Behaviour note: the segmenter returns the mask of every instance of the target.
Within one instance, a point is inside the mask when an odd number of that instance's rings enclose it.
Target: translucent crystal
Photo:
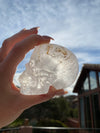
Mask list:
[[[28,64],[26,64],[26,69],[21,75],[19,78],[19,81],[21,85],[20,93],[27,95],[35,95],[44,94],[48,92],[49,88],[51,85],[55,87],[57,89],[67,88],[69,86],[73,83],[78,73],[78,63],[77,59],[73,53],[66,48],[63,47],[55,44],[42,44],[44,45],[36,46],[35,48]]]

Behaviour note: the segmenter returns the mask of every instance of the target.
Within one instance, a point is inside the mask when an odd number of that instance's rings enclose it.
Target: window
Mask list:
[[[88,77],[87,77],[84,82],[84,90],[87,91],[89,90],[89,82]]]
[[[99,88],[100,86],[100,72],[98,72],[99,82]]]
[[[90,86],[91,90],[92,90],[96,88],[97,88],[97,83],[96,72],[94,71],[90,71],[89,76],[90,74]]]
[[[86,96],[85,99],[85,112],[86,122],[86,126],[87,128],[91,128],[92,127],[91,116],[90,107],[90,103],[89,96]]]
[[[84,107],[84,99],[82,98],[80,98],[80,111],[81,123],[81,128],[84,128],[85,126],[85,120]]]
[[[82,94],[84,92],[83,85],[79,90],[79,94]]]
[[[99,94],[97,93],[98,94],[93,94],[92,96],[92,100],[93,110],[94,124],[95,129],[96,128],[100,128],[100,116],[99,103]]]

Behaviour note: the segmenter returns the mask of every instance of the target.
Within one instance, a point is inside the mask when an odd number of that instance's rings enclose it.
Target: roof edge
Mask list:
[[[79,84],[81,77],[82,79],[82,75],[86,72],[84,71],[89,70],[100,71],[100,64],[83,64],[82,68],[79,75],[73,90],[74,93],[78,93],[78,88],[79,90],[78,85]]]

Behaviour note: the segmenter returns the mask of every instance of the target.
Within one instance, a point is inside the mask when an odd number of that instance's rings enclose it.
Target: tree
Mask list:
[[[23,112],[21,116],[17,119],[21,120],[27,118],[31,121],[33,121],[35,119],[37,121],[43,120],[46,119],[51,119],[58,120],[63,122],[67,120],[68,117],[75,117],[75,119],[78,115],[78,109],[72,109],[71,106],[70,102],[68,101],[67,100],[65,97],[61,96],[62,97],[54,98],[48,101],[34,106],[30,108]]]

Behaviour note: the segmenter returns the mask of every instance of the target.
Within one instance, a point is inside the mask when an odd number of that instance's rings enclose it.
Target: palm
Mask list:
[[[25,55],[30,49],[34,48],[34,46],[39,45],[43,43],[49,43],[51,38],[47,36],[43,36],[37,35],[37,29],[39,28],[34,28],[30,30],[25,30],[25,29],[11,37],[5,40],[0,50],[0,99],[1,97],[0,103],[1,107],[0,111],[3,113],[0,113],[0,119],[1,119],[0,123],[0,127],[4,126],[10,123],[16,119],[24,110],[34,105],[48,100],[54,96],[55,95],[61,95],[65,93],[63,89],[57,91],[54,87],[51,86],[48,93],[47,94],[39,95],[33,95],[27,96],[29,95],[24,95],[20,94],[19,88],[16,87],[13,83],[13,77],[16,71],[16,69],[17,65],[21,62]]]

